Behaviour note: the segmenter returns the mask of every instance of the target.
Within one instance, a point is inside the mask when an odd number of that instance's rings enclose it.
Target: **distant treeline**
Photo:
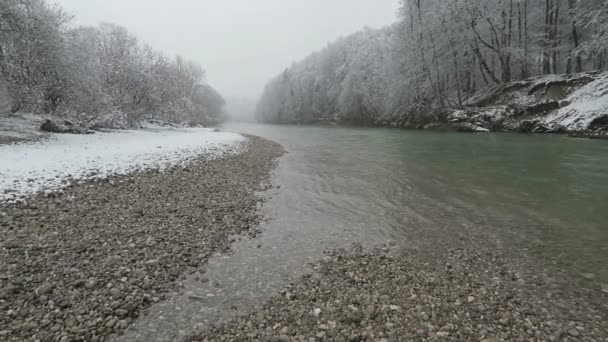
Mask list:
[[[432,120],[431,116],[446,107],[456,108],[465,106],[467,97],[474,93],[494,85],[525,79],[533,76],[606,69],[608,65],[608,1],[602,0],[400,0],[399,22],[380,30],[367,29],[337,41],[289,68],[269,82],[258,105],[256,116],[260,122],[303,123],[328,121],[354,124],[408,126],[427,120]]]
[[[124,28],[111,24],[102,24],[96,27],[74,27],[70,25],[72,17],[58,6],[49,4],[43,0],[0,0],[0,94],[0,101],[4,99],[7,112],[30,112],[66,116],[92,124],[115,126],[131,126],[143,120],[153,119],[177,123],[207,124],[221,119],[224,100],[212,87],[204,83],[204,70],[197,64],[179,57],[172,59],[141,42]]]

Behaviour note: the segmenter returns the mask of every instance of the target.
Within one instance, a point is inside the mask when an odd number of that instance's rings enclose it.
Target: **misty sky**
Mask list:
[[[299,60],[338,37],[352,33],[366,26],[379,27],[395,22],[398,0],[87,0],[54,0],[70,13],[76,15],[76,23],[91,25],[104,21],[121,25],[156,48],[171,54],[180,54],[203,65],[207,72],[207,80],[227,98],[241,97],[256,98],[269,78],[280,72],[294,61]]]

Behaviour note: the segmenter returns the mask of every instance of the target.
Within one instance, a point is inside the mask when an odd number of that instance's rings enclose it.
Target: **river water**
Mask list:
[[[608,143],[604,141],[578,140],[560,136],[500,134],[458,134],[407,130],[229,124],[223,130],[255,134],[281,143],[288,152],[281,160],[276,172],[276,186],[264,208],[267,218],[260,238],[235,242],[232,253],[212,258],[206,276],[211,282],[202,283],[192,276],[184,282],[184,291],[153,308],[147,318],[138,324],[128,339],[167,341],[265,300],[279,289],[307,271],[308,265],[324,257],[324,251],[348,247],[354,244],[399,246],[413,251],[438,248],[452,240],[459,240],[461,244],[489,245],[528,263],[532,273],[592,290],[608,284]]]

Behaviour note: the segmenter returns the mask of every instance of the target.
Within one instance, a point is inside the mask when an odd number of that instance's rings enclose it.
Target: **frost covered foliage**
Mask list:
[[[50,5],[43,0],[1,0],[0,5],[0,93],[5,88],[8,93],[5,97],[10,99],[9,111],[44,113],[75,118],[90,125],[132,126],[143,120],[153,119],[179,123],[189,123],[204,124],[221,120],[224,99],[204,81],[204,72],[201,67],[180,57],[172,59],[144,44],[122,27],[111,24],[102,24],[96,27],[73,27],[69,25],[72,18],[59,7]]]
[[[272,80],[266,87],[256,112],[257,119],[262,121],[287,123],[343,120],[353,123],[371,123],[391,106],[384,95],[391,87],[388,67],[392,57],[395,29],[392,27],[381,30],[367,29],[328,45],[323,51],[315,53],[301,62],[294,65]]]
[[[608,65],[608,3],[602,0],[400,0],[399,21],[393,25],[379,30],[366,29],[347,37],[342,38],[287,69],[269,82],[258,105],[256,117],[263,122],[301,123],[330,121],[350,124],[412,126],[435,120],[438,113],[445,108],[460,108],[466,106],[468,97],[493,86],[542,75],[569,73],[606,69]]]

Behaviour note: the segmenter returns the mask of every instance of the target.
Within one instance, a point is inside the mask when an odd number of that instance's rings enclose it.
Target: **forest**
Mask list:
[[[155,120],[174,123],[203,124],[213,123],[222,119],[225,101],[217,91],[205,82],[205,73],[202,67],[179,56],[171,58],[139,40],[124,28],[110,23],[103,23],[94,27],[72,25],[74,18],[57,5],[52,5],[43,0],[1,0],[0,5],[0,107],[0,113],[12,113],[21,112],[45,114],[57,117],[75,119],[88,126],[113,127],[132,127],[145,120]]]
[[[570,74],[608,68],[608,3],[603,0],[400,0],[398,21],[392,25],[381,29],[366,29],[331,43],[321,50],[294,64],[268,82],[256,111],[256,119],[261,122],[284,123],[317,123],[324,122],[371,125],[412,126],[432,119],[433,115],[445,108],[463,108],[472,95],[494,86],[537,76],[556,74]]]

